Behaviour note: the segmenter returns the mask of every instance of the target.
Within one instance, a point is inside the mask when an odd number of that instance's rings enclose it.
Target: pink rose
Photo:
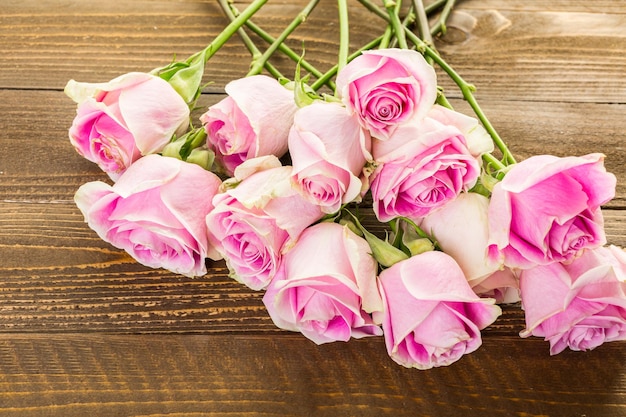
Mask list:
[[[157,155],[147,155],[131,165],[113,186],[98,181],[84,184],[76,192],[75,201],[89,225],[102,239],[127,252],[141,264],[154,268],[164,268],[176,273],[191,277],[205,275],[205,258],[218,255],[208,244],[204,218],[213,207],[211,202],[220,185],[220,180],[216,175],[193,164]]]
[[[516,277],[510,269],[503,269],[501,264],[491,261],[487,255],[488,240],[489,236],[488,220],[489,198],[473,192],[462,193],[453,201],[422,219],[419,225],[427,233],[433,237],[443,251],[455,259],[475,293],[495,298],[497,302],[514,302],[519,301],[518,290],[519,286]]]
[[[323,214],[317,206],[308,202],[290,186],[291,166],[281,166],[276,158],[275,165],[263,165],[259,171],[249,167],[261,159],[257,158],[246,161],[235,170],[236,180],[240,181],[236,186],[215,197],[214,202],[215,208],[206,218],[210,241],[225,259],[234,279],[255,290],[264,289],[276,273],[283,251],[297,239],[303,230],[322,217]]]
[[[582,249],[602,246],[606,241],[600,206],[612,199],[615,193],[616,177],[605,170],[603,163],[604,156],[600,154],[591,154],[586,156],[560,158],[548,155],[534,156],[513,166],[503,180],[494,187],[489,210],[490,245],[489,254],[492,259],[514,268],[525,268],[551,263],[571,260],[581,253]]]
[[[370,136],[362,130],[357,120],[349,114],[343,106],[337,103],[317,101],[298,110],[294,118],[294,124],[290,131],[288,143],[293,166],[292,181],[301,194],[310,201],[319,205],[325,213],[334,213],[344,204],[351,202],[360,195],[362,183],[359,177],[367,160],[371,158],[369,151],[371,144]]]
[[[372,136],[382,140],[388,139],[394,132],[397,126],[412,120],[424,117],[436,100],[437,92],[437,82],[435,72],[420,53],[412,50],[392,49],[366,51],[343,68],[337,76],[336,88],[349,111],[357,114],[362,126],[370,131]]]
[[[382,334],[380,328],[373,322],[369,312],[382,308],[380,296],[376,287],[377,264],[370,253],[370,248],[366,241],[345,227],[335,223],[323,222],[304,230],[295,246],[284,255],[280,270],[268,288],[263,301],[274,323],[280,328],[292,331],[299,331],[305,336],[318,344],[336,341],[348,341],[350,337],[359,338]]]
[[[382,223],[399,216],[417,219],[425,216],[456,198],[462,191],[466,191],[474,186],[480,174],[481,166],[478,155],[473,155],[468,147],[467,140],[458,128],[452,125],[445,125],[432,118],[426,118],[419,123],[413,123],[401,126],[386,142],[374,141],[372,150],[377,166],[370,179],[374,213]]]
[[[207,146],[214,151],[217,164],[230,176],[235,168],[244,161],[251,158],[268,155],[283,156],[287,151],[287,137],[297,108],[294,98],[294,93],[281,85],[278,81],[271,77],[263,75],[254,75],[229,82],[225,88],[228,97],[210,107],[207,112],[200,117],[207,133]]]
[[[451,257],[442,252],[429,251],[397,263],[379,274],[379,287],[383,298],[384,308],[382,315],[382,323],[387,350],[392,359],[403,366],[424,369],[448,365],[460,359],[463,355],[474,351],[482,344],[480,331],[495,321],[502,312],[493,299],[480,298],[471,290],[460,268]]]
[[[567,347],[576,351],[593,349],[605,342],[620,340],[626,340],[626,255],[622,249],[612,246],[587,250],[571,263],[555,263],[533,267],[521,272],[520,280],[523,308],[525,313],[526,329],[519,335],[523,337],[534,336],[543,337],[550,342],[550,355],[558,354]]]
[[[146,73],[135,72],[123,75],[107,83],[95,84],[69,81],[64,92],[78,104],[76,117],[69,131],[70,142],[82,156],[95,163],[115,181],[132,163],[142,156],[160,152],[173,136],[183,134],[189,125],[189,109],[186,103],[167,82],[160,78]]]
[[[483,154],[492,152],[494,149],[494,144],[492,138],[483,126],[479,123],[478,119],[453,110],[437,104],[435,104],[429,111],[425,117],[433,119],[446,126],[453,126],[459,130],[465,139],[467,147],[471,155],[480,158]],[[381,148],[379,146],[379,153]]]

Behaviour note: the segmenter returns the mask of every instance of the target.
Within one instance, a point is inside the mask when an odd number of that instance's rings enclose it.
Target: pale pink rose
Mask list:
[[[169,83],[158,77],[145,73],[134,72],[123,75],[107,83],[95,84],[69,81],[64,92],[78,104],[76,117],[69,131],[70,142],[82,156],[95,163],[115,181],[131,164],[143,155],[158,153],[169,143],[173,136],[183,134],[189,125],[189,107]]]
[[[603,164],[604,155],[592,154],[581,157],[559,157],[547,155],[534,156],[513,166],[503,180],[494,187],[489,210],[490,245],[489,254],[491,258],[513,268],[525,268],[557,262],[573,260],[583,249],[597,247],[606,243],[603,218],[600,207],[615,196],[616,177],[606,171]]]
[[[348,341],[351,337],[358,338],[382,334],[380,327],[375,324],[368,312],[382,309],[382,303],[376,285],[377,264],[370,253],[370,248],[366,241],[352,232],[349,228],[335,223],[323,222],[309,228],[303,232],[295,246],[284,255],[280,270],[268,288],[263,301],[274,323],[280,328],[292,331],[297,331],[318,344],[336,341]]]
[[[446,366],[458,360],[465,354],[475,351],[482,343],[480,331],[494,322],[501,312],[494,299],[480,298],[472,291],[465,278],[462,271],[453,258],[443,252],[431,251],[420,254],[399,262],[379,274],[379,286],[384,305],[382,316],[382,324],[388,353],[393,360],[403,366],[424,369],[441,366]]]
[[[319,205],[325,213],[334,213],[344,204],[354,201],[360,194],[362,186],[361,175],[366,162],[370,157],[371,138],[360,126],[356,118],[350,116],[344,107],[337,103],[317,101],[298,110],[294,117],[294,122],[289,135],[289,150],[293,167],[292,180],[294,185],[302,195],[310,201]]]
[[[418,51],[397,49],[368,50],[352,61],[341,70],[337,77],[336,88],[348,110],[357,114],[363,127],[369,130],[372,136],[385,141],[395,131],[396,127],[413,119],[419,119],[425,116],[436,100],[437,92],[437,83],[435,71]]]
[[[444,125],[450,125],[456,127],[461,133],[465,139],[468,150],[474,157],[481,157],[483,154],[492,152],[494,149],[494,144],[493,140],[489,134],[476,118],[468,116],[464,114],[437,104],[435,104],[429,111],[426,116],[439,122]]]
[[[517,279],[513,272],[488,258],[488,240],[489,236],[488,219],[489,199],[481,194],[470,192],[462,193],[454,200],[440,209],[423,218],[419,224],[422,230],[432,236],[442,250],[455,259],[475,293],[493,298],[498,302],[514,302],[519,301],[518,291],[519,287]]]
[[[521,300],[519,285],[519,279],[518,275],[519,271],[505,267],[496,271],[480,280],[475,280],[469,282],[474,292],[480,296],[495,299],[498,304],[507,304],[516,303]]]
[[[228,97],[213,105],[200,118],[207,133],[207,146],[215,152],[216,163],[230,176],[235,168],[244,161],[251,158],[268,155],[283,156],[287,151],[287,137],[297,108],[294,98],[294,93],[281,85],[276,79],[263,75],[254,75],[229,82],[225,88]]]
[[[234,187],[216,196],[213,202],[216,207],[206,217],[210,241],[224,258],[233,278],[255,290],[264,289],[276,273],[283,251],[295,242],[304,229],[321,218],[323,214],[317,206],[306,201],[290,184],[291,166],[264,166],[262,170],[249,169],[249,163],[257,161],[253,158],[240,166],[235,173],[241,181]],[[239,171],[245,171],[247,176],[243,179]]]
[[[523,308],[525,313],[526,329],[519,335],[523,337],[534,336],[543,337],[550,342],[550,355],[558,354],[566,348],[576,351],[592,350],[605,342],[626,340],[626,255],[622,249],[612,246],[587,250],[579,257],[570,263],[555,263],[533,267],[521,272],[520,280]]]
[[[218,256],[208,242],[204,218],[213,207],[212,200],[220,185],[220,180],[216,175],[203,169],[197,165],[158,155],[148,155],[133,163],[113,186],[98,181],[83,184],[75,194],[75,201],[89,225],[102,239],[127,252],[141,264],[154,268],[162,268],[187,276],[200,276],[206,273],[205,258]]]
[[[427,118],[418,123],[407,124],[398,128],[386,142],[373,141],[372,152],[377,166],[370,178],[374,212],[382,223],[400,216],[417,220],[440,208],[457,197],[463,191],[467,191],[475,185],[480,174],[481,166],[478,155],[473,155],[468,148],[466,139],[457,127],[445,125],[431,118]]]

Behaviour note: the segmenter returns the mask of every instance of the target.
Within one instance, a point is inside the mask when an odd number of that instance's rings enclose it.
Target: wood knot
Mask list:
[[[484,11],[474,10],[456,10],[450,16],[447,23],[447,33],[440,39],[447,44],[456,45],[464,43],[468,41],[473,37],[492,37],[497,35],[510,26],[512,22],[498,11],[493,9]]]

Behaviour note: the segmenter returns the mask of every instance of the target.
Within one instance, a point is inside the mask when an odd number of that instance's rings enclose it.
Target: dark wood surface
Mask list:
[[[86,181],[107,178],[98,168],[77,155],[66,138],[76,107],[61,91],[69,78],[98,83],[130,71],[148,71],[169,62],[173,56],[186,57],[206,45],[227,23],[215,1],[193,0],[2,0],[0,6],[0,325],[0,416],[407,416],[626,417],[626,343],[608,343],[588,353],[567,351],[550,358],[547,341],[518,338],[524,319],[518,306],[505,307],[503,316],[484,333],[483,347],[446,368],[421,371],[402,368],[388,358],[381,338],[318,346],[299,335],[276,330],[263,307],[260,295],[229,279],[223,262],[213,263],[207,276],[195,280],[139,266],[129,256],[100,240],[85,224],[72,199],[77,188]],[[447,35],[436,43],[443,56],[468,80],[478,87],[477,96],[489,118],[520,160],[538,152],[569,156],[601,151],[607,155],[606,166],[618,176],[617,196],[604,210],[610,243],[626,246],[626,82],[626,0],[526,0],[460,0]],[[334,64],[338,40],[334,1],[322,0],[312,17],[296,33],[295,47],[304,39],[308,59],[324,70]],[[206,81],[211,81],[199,103],[204,107],[221,99],[225,82],[246,74],[249,56],[237,39],[233,39],[208,63]],[[254,20],[274,35],[297,13],[305,1],[270,1]],[[369,38],[370,29],[381,22],[356,6],[351,11],[353,48]],[[454,105],[463,110],[465,105],[449,82],[442,82]],[[281,68],[292,68],[285,58],[273,61]]]

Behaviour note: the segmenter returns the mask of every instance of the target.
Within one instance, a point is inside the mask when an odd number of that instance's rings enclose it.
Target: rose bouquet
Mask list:
[[[352,53],[349,49],[348,4],[338,0],[340,40],[337,64],[323,73],[286,45],[285,40],[318,4],[313,0],[276,39],[251,21],[266,0],[253,0],[242,13],[226,0],[219,2],[231,22],[203,51],[147,73],[129,73],[101,85],[70,81],[64,91],[78,104],[77,115],[69,131],[71,143],[81,155],[99,165],[113,183],[93,182],[80,186],[74,199],[90,227],[103,239],[145,265],[193,277],[206,275],[206,262],[224,260],[234,280],[264,293],[263,301],[272,320],[279,328],[300,332],[317,344],[383,335],[390,358],[403,366],[424,369],[450,364],[481,346],[481,332],[501,315],[499,304],[521,302],[527,324],[520,336],[541,336],[550,342],[550,352],[592,349],[607,341],[626,340],[626,251],[606,243],[601,207],[614,197],[616,178],[604,169],[602,154],[562,157],[539,155],[517,162],[472,95],[474,90],[433,48],[433,38],[443,32],[454,1],[383,2],[382,8],[365,0],[358,2],[385,22],[383,33]],[[190,115],[201,93],[205,64],[236,33],[254,56],[248,76],[227,83],[225,99],[207,108],[195,124]],[[437,69],[454,81],[475,114],[467,115],[454,110],[438,86]],[[269,59],[279,51],[294,60],[292,75],[285,78]],[[363,219],[367,212],[383,227],[374,234]],[[251,38],[250,32],[268,44],[264,53]]]

